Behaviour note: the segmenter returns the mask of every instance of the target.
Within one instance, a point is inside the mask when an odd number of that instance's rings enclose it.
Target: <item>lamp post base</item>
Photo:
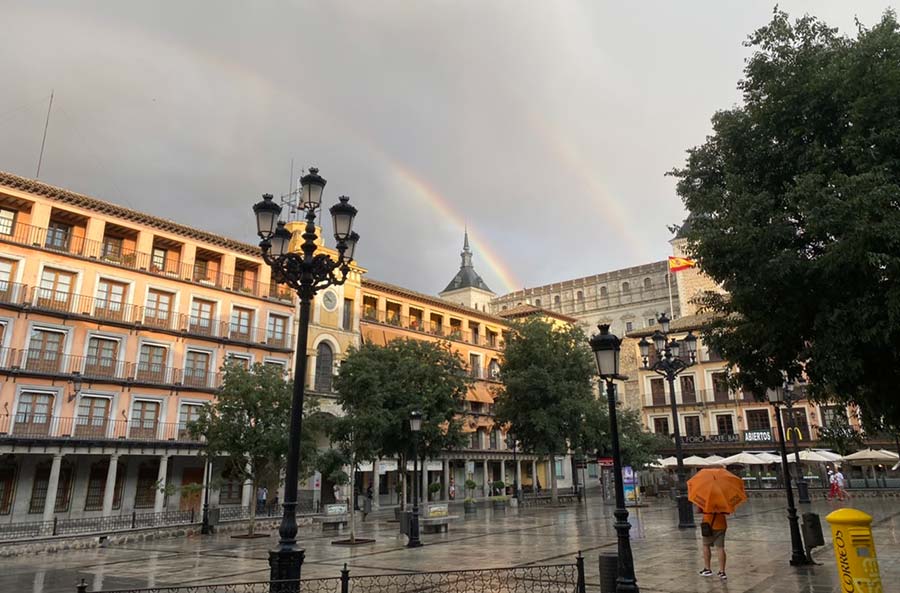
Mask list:
[[[415,548],[423,546],[419,536],[419,522],[418,511],[417,509],[412,512],[410,519],[409,529],[410,533],[409,540],[406,547],[409,548]]]
[[[680,494],[677,499],[677,503],[679,523],[678,528],[683,529],[696,528],[693,512],[693,507],[685,494]]]
[[[300,587],[299,582],[305,554],[304,550],[295,546],[291,548],[280,548],[269,552],[270,576],[270,581],[278,581],[273,583],[270,589],[271,593],[297,593]]]

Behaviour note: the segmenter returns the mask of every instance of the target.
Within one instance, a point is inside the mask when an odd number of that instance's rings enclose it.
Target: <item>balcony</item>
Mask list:
[[[55,378],[69,380],[78,372],[84,380],[117,384],[145,384],[151,386],[163,386],[167,388],[188,388],[200,390],[214,390],[221,386],[222,373],[176,368],[149,362],[127,362],[105,357],[65,355],[54,351],[0,348],[0,372]]]
[[[0,235],[0,240],[16,244],[65,253],[78,257],[100,261],[108,264],[208,286],[219,289],[233,291],[290,304],[295,296],[288,287],[245,280],[238,276],[221,273],[204,272],[193,263],[184,263],[177,260],[168,260],[162,265],[153,262],[151,254],[136,251],[127,247],[111,252],[108,248],[104,248],[104,241],[88,240],[70,233],[62,235],[56,231],[50,232],[45,228],[16,222],[10,235]]]
[[[169,423],[150,420],[139,421],[92,417],[60,417],[45,415],[4,414],[0,416],[0,441],[11,438],[37,439],[120,440],[130,439],[144,441],[171,441],[187,443],[199,443],[203,439],[193,437],[184,423]]]
[[[418,316],[402,316],[393,311],[381,311],[371,308],[364,308],[362,314],[362,321],[400,328],[445,338],[450,340],[499,350],[499,340],[497,334],[482,335],[476,332],[467,331],[457,326],[450,327],[445,332],[445,327],[432,322],[425,322]]]
[[[690,393],[676,391],[676,395],[677,407],[705,408],[714,407],[725,404],[734,405],[741,402],[756,403],[756,400],[747,400],[733,392],[715,389],[704,389],[702,390],[695,390],[692,392],[696,401],[690,401]],[[664,395],[655,397],[651,394],[647,394],[650,402],[646,407],[658,408],[669,407],[669,395],[668,388],[666,385]],[[681,401],[686,394],[689,401]]]

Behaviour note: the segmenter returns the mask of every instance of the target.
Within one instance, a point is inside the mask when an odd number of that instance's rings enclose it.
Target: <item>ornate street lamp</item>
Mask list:
[[[608,405],[614,469],[615,493],[616,507],[614,513],[615,520],[614,527],[617,533],[618,554],[616,593],[635,593],[639,592],[634,572],[634,563],[630,543],[628,513],[625,504],[621,457],[617,419],[616,392],[614,381],[627,379],[619,374],[620,350],[621,340],[616,336],[609,333],[609,325],[598,325],[600,333],[593,336],[589,341],[595,356],[600,378],[605,382]]]
[[[644,337],[640,340],[639,345],[644,368],[652,370],[666,379],[669,385],[670,399],[677,464],[678,486],[677,502],[679,522],[679,528],[695,528],[692,504],[687,500],[686,479],[675,390],[675,378],[683,371],[696,363],[697,338],[690,331],[681,342],[669,338],[670,321],[665,312],[657,318],[662,330],[654,333],[652,337],[657,354],[657,360],[650,364],[650,343]]]
[[[262,200],[253,206],[263,259],[272,269],[273,282],[287,285],[297,292],[300,302],[300,315],[295,356],[293,391],[282,520],[279,529],[279,541],[276,549],[271,551],[269,557],[271,581],[282,581],[277,588],[278,593],[298,591],[304,552],[296,543],[297,528],[296,514],[301,431],[307,357],[308,330],[312,300],[317,292],[330,286],[343,284],[349,275],[350,265],[359,236],[351,230],[357,211],[344,195],[330,210],[338,254],[337,261],[324,253],[316,253],[316,219],[326,181],[318,173],[318,169],[310,168],[309,173],[301,178],[298,206],[306,211],[306,225],[301,236],[300,253],[291,252],[290,247],[293,235],[279,219],[282,207],[274,202],[272,194],[264,194]]]
[[[807,556],[803,546],[797,512],[794,503],[786,449],[784,429],[781,414],[780,406],[785,404],[786,400],[784,387],[774,389],[768,390],[767,395],[769,401],[775,409],[776,422],[779,438],[784,484],[788,507],[788,517],[792,549],[790,564],[794,566],[807,565],[814,563]]]
[[[407,546],[409,548],[421,547],[423,545],[420,539],[419,528],[419,511],[417,490],[418,478],[418,454],[417,456],[419,434],[421,430],[422,422],[422,414],[418,411],[411,411],[409,421],[410,429],[413,434],[413,457],[414,461],[413,476],[413,486],[412,490],[413,508],[409,524],[409,540]]]
[[[793,447],[795,456],[795,466],[797,473],[796,482],[798,502],[802,504],[810,504],[809,489],[808,485],[804,478],[801,464],[799,442],[800,434],[799,429],[796,424],[796,416],[794,412],[794,404],[796,400],[794,393],[794,384],[786,381],[784,387],[784,404],[788,414],[788,426],[787,431]]]

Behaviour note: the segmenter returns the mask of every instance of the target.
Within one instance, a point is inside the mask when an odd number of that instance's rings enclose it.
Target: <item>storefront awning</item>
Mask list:
[[[466,400],[489,404],[493,404],[494,400],[490,385],[482,381],[477,381],[469,387]]]

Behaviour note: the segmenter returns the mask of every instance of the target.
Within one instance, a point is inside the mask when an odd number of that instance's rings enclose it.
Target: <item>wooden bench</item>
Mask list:
[[[458,516],[450,515],[448,504],[430,504],[426,509],[424,515],[419,519],[424,533],[431,533],[448,532],[450,522],[459,518]]]
[[[338,531],[347,525],[348,521],[348,507],[346,503],[325,504],[324,511],[324,515],[315,518],[315,521],[321,523],[323,532],[328,531]]]

